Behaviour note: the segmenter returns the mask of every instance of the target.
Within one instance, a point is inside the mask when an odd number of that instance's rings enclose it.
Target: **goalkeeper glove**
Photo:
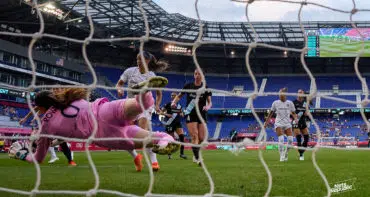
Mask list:
[[[29,152],[28,149],[23,146],[22,145],[22,144],[18,142],[14,142],[11,146],[8,153],[9,157],[12,158],[21,160],[25,160]]]

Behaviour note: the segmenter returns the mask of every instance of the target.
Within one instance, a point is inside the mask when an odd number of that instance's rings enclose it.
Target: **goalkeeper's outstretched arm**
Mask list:
[[[47,156],[48,148],[49,148],[52,141],[52,139],[43,137],[42,137],[36,142],[37,146],[36,151],[34,155],[35,159],[38,163],[42,163],[45,158],[46,154]],[[28,156],[27,154],[26,161],[33,163],[30,153]]]
[[[13,143],[9,150],[9,156],[12,158],[27,161],[31,163],[33,163],[33,161],[28,149],[25,149],[25,147],[21,145],[19,145],[19,142]],[[46,154],[47,156],[48,149],[53,139],[42,137],[36,142],[37,146],[36,151],[34,155],[35,159],[38,163],[42,163],[42,162],[45,158]]]

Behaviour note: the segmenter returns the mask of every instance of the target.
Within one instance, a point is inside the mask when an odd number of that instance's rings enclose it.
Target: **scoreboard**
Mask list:
[[[28,93],[29,92],[26,92],[15,90],[0,88],[0,94],[2,94],[16,97],[25,98]],[[33,99],[35,98],[35,92],[31,92],[29,93],[32,100]]]
[[[306,30],[305,32],[307,36],[307,44],[308,50],[305,55],[307,57],[320,57],[319,42],[319,30]]]

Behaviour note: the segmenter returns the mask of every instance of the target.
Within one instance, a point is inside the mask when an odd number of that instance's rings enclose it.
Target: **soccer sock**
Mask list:
[[[167,146],[168,144],[169,143],[175,141],[173,137],[170,135],[166,133],[162,132],[154,132],[153,135],[154,138],[160,138],[159,140],[157,139],[153,140],[153,144],[156,144],[160,146],[158,147],[163,147],[163,148]]]
[[[278,137],[279,146],[278,147],[280,155],[281,157],[283,155],[284,151],[284,135],[282,135]]]
[[[290,146],[293,144],[293,136],[288,136],[287,139],[289,147]],[[288,147],[287,146],[286,153],[288,152],[290,148]]]
[[[131,156],[135,159],[137,155],[137,153],[135,149],[133,150],[127,150],[127,152],[129,152]]]
[[[299,135],[296,135],[297,144],[298,148],[302,146],[302,137],[299,133]],[[303,153],[301,149],[298,150],[298,151],[300,155],[301,157]]]
[[[54,148],[55,147],[49,147],[48,150],[49,151],[51,155],[51,159],[56,158],[56,154]]]
[[[304,138],[303,147],[307,148],[309,139],[309,135],[308,134],[303,136]],[[306,150],[302,150],[302,156],[303,154],[305,151]]]
[[[199,158],[199,148],[197,147],[192,147],[192,149],[195,159],[198,160]]]
[[[60,144],[61,148],[61,149],[63,153],[66,157],[68,161],[68,162],[72,161],[72,156],[71,151],[66,142],[64,142]]]
[[[197,152],[197,156],[199,160],[200,158],[199,157],[200,147],[198,147],[196,148]]]
[[[179,140],[180,142],[184,142],[184,134],[180,134],[179,136]],[[183,155],[184,153],[184,145],[181,145],[180,150],[180,154]]]
[[[153,151],[152,153],[152,148],[145,148],[145,149],[149,156],[152,163],[158,162],[157,159],[156,155]]]

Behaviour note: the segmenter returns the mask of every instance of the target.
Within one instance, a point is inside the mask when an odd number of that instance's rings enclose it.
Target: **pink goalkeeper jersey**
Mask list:
[[[41,134],[45,134],[66,137],[87,139],[92,133],[93,129],[93,125],[92,118],[88,111],[90,106],[96,118],[96,116],[99,105],[103,103],[108,102],[108,98],[101,98],[91,103],[83,99],[72,102],[70,106],[62,111],[52,107],[46,112],[41,120],[42,122],[42,127]],[[37,147],[35,155],[35,159],[40,163],[43,161],[47,153],[49,147],[53,139],[44,137],[40,137],[40,138],[37,142]],[[30,154],[26,159],[27,161],[32,162]]]

